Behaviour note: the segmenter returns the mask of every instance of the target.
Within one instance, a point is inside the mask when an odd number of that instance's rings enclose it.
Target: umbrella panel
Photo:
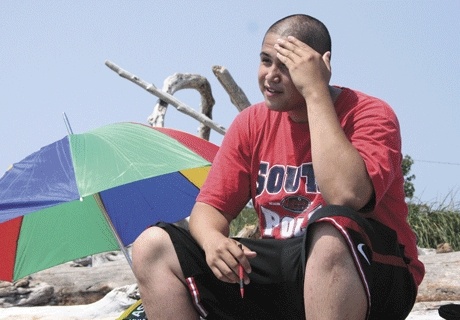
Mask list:
[[[200,188],[204,182],[211,166],[207,166],[163,175],[114,188],[101,192],[100,195],[109,216],[124,245],[126,246],[132,243],[144,229],[160,221],[171,222],[176,222],[183,219],[189,215],[194,204]]]
[[[43,147],[39,151],[35,152],[19,162],[13,165],[0,180],[0,222],[2,222],[36,211],[63,203],[75,200],[80,198],[74,176],[74,172],[71,159],[68,140],[67,137]]]
[[[80,195],[88,196],[98,192],[136,181],[181,170],[209,165],[208,161],[179,141],[151,127],[129,123],[119,123],[119,124],[102,127],[87,133],[70,135],[70,144],[76,179]]]
[[[119,249],[117,242],[98,206],[93,196],[67,203],[57,207],[53,207],[21,217],[0,225],[0,233],[6,236],[6,228],[10,228],[7,243],[17,243],[14,257],[7,251],[13,248],[1,246],[0,255],[9,258],[0,262],[0,269],[10,272],[10,279],[18,279],[35,272],[85,256],[97,253]],[[3,274],[0,270],[0,278],[4,279]],[[13,238],[17,235],[16,240]]]

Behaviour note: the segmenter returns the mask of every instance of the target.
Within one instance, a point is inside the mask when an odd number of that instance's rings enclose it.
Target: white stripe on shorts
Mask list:
[[[208,314],[207,310],[205,309],[201,303],[200,295],[197,287],[195,281],[194,277],[190,277],[186,279],[186,281],[195,307],[198,311],[202,317],[206,317]]]

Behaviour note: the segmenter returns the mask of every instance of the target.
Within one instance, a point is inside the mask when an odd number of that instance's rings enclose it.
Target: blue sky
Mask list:
[[[161,88],[165,78],[177,72],[202,74],[210,81],[216,103],[213,113],[215,121],[228,127],[238,112],[212,73],[212,66],[221,65],[227,68],[253,104],[261,100],[256,78],[261,41],[266,29],[277,19],[293,13],[307,13],[320,19],[328,26],[333,40],[331,83],[356,89],[381,98],[389,103],[398,115],[402,129],[403,152],[416,160],[411,170],[415,177],[416,198],[428,203],[460,202],[460,91],[458,87],[460,71],[460,1],[455,1],[261,1],[257,0],[211,1],[21,1],[1,0],[0,8],[0,173],[32,152],[67,135],[61,113],[66,112],[74,132],[79,133],[113,122],[130,121],[146,123],[157,98],[136,85],[120,77],[103,64],[107,59]],[[195,133],[199,123],[170,107],[166,115],[166,126]],[[196,109],[199,104],[199,95],[195,91],[185,90],[176,93],[176,97]],[[222,136],[212,131],[211,141],[220,144]]]

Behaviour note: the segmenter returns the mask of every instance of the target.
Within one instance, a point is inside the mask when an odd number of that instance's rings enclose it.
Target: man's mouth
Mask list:
[[[265,85],[265,89],[268,93],[273,94],[281,93],[281,91],[273,89],[273,88],[266,86]]]

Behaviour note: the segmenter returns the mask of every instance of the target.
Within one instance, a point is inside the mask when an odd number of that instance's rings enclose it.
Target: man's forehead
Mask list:
[[[262,49],[265,47],[273,47],[277,40],[277,39],[281,37],[277,34],[273,33],[268,33],[264,38],[263,42],[262,43]]]

